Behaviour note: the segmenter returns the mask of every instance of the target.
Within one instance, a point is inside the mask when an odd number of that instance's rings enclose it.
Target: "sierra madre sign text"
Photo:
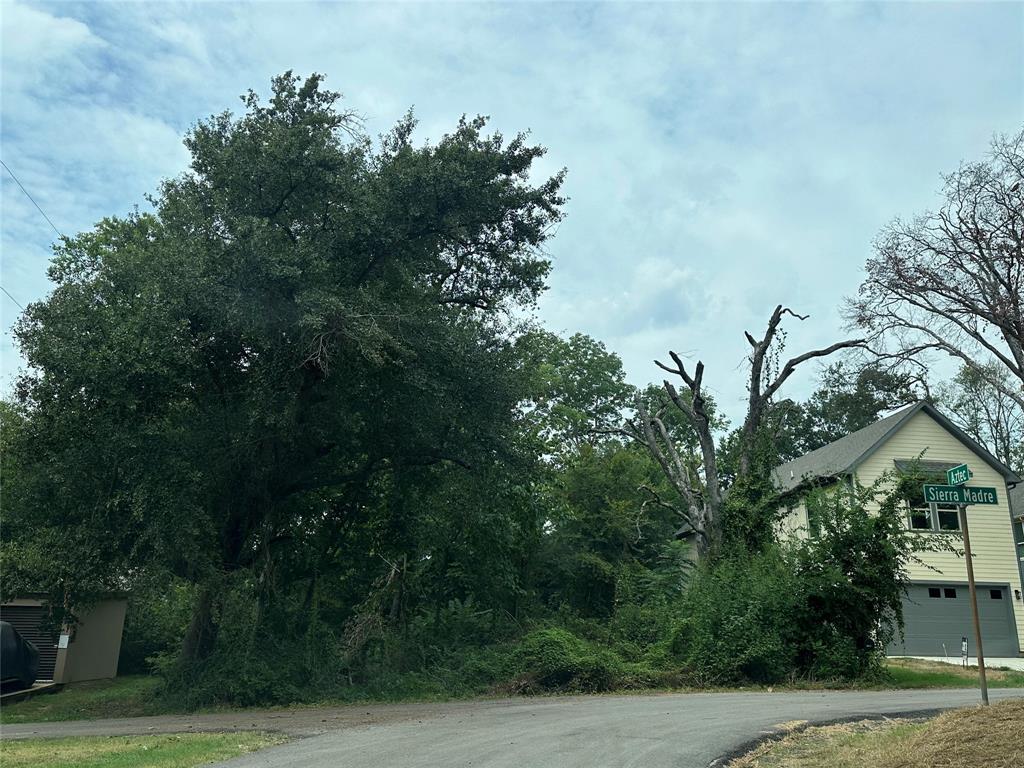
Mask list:
[[[986,487],[975,487],[944,485],[923,485],[924,500],[929,503],[939,503],[965,505],[994,505],[998,503],[996,488]]]

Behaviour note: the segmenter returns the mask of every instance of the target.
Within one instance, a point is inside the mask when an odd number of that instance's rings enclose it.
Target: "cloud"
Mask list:
[[[41,75],[55,62],[64,63],[83,48],[100,46],[104,43],[92,33],[87,25],[73,18],[51,15],[40,9],[21,3],[5,3],[3,17],[3,43],[2,60],[5,71],[11,66],[21,73],[27,72]]]
[[[198,118],[239,105],[236,97],[250,87],[265,92],[270,77],[287,69],[322,72],[379,134],[415,104],[421,138],[438,139],[463,113],[491,115],[493,126],[509,135],[525,128],[550,151],[537,170],[547,174],[568,166],[568,216],[549,248],[555,264],[540,316],[556,330],[590,332],[623,356],[633,382],[658,378],[651,361],[671,348],[702,356],[727,412],[743,408],[743,330],[759,331],[777,302],[788,303],[814,320],[790,324],[790,350],[830,343],[843,335],[836,307],[856,286],[874,234],[890,218],[933,206],[940,172],[982,154],[992,133],[1020,128],[1024,87],[1023,6],[1011,4],[349,4],[345,3],[4,4],[3,154],[54,221],[72,233],[108,214],[123,213],[188,163],[179,136]],[[24,303],[46,293],[45,254],[53,232],[5,179],[2,283]],[[7,342],[0,351],[6,372],[17,358]],[[789,392],[799,394],[809,386],[809,376],[797,376]]]

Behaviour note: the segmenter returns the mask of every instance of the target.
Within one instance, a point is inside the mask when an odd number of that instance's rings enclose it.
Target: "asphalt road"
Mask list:
[[[977,704],[977,690],[925,690],[876,692],[829,691],[819,692],[687,694],[534,698],[429,704],[289,710],[3,726],[2,738],[251,729],[277,730],[304,738],[219,764],[225,768],[446,768],[525,768],[535,766],[577,768],[705,768],[718,757],[786,722],[797,720],[819,722],[852,717],[913,712]],[[1024,696],[1024,689],[992,690],[992,699]]]

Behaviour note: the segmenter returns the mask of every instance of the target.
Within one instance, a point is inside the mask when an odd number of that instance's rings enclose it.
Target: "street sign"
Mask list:
[[[964,503],[970,505],[994,505],[998,504],[997,492],[995,488],[987,487],[977,487],[959,486],[965,497]]]
[[[939,503],[965,505],[993,505],[998,504],[997,492],[995,488],[987,487],[974,487],[947,485],[923,485],[924,500],[928,503]]]
[[[962,464],[947,470],[946,474],[947,484],[953,486],[957,486],[965,484],[971,478],[972,474],[966,464]]]

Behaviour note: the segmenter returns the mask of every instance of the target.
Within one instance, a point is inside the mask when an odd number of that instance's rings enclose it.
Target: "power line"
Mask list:
[[[64,237],[61,233],[27,190],[9,167],[1,159],[0,162],[17,184],[22,191],[29,199],[59,237]]]
[[[14,303],[21,309],[24,310],[24,306],[19,303],[3,286],[0,286],[0,290]]]
[[[0,163],[19,187],[22,191],[51,227],[58,237],[63,238],[62,234],[24,186],[6,163],[0,158]],[[0,285],[0,290],[16,305],[24,311],[24,306],[14,298],[12,294],[4,287]]]

